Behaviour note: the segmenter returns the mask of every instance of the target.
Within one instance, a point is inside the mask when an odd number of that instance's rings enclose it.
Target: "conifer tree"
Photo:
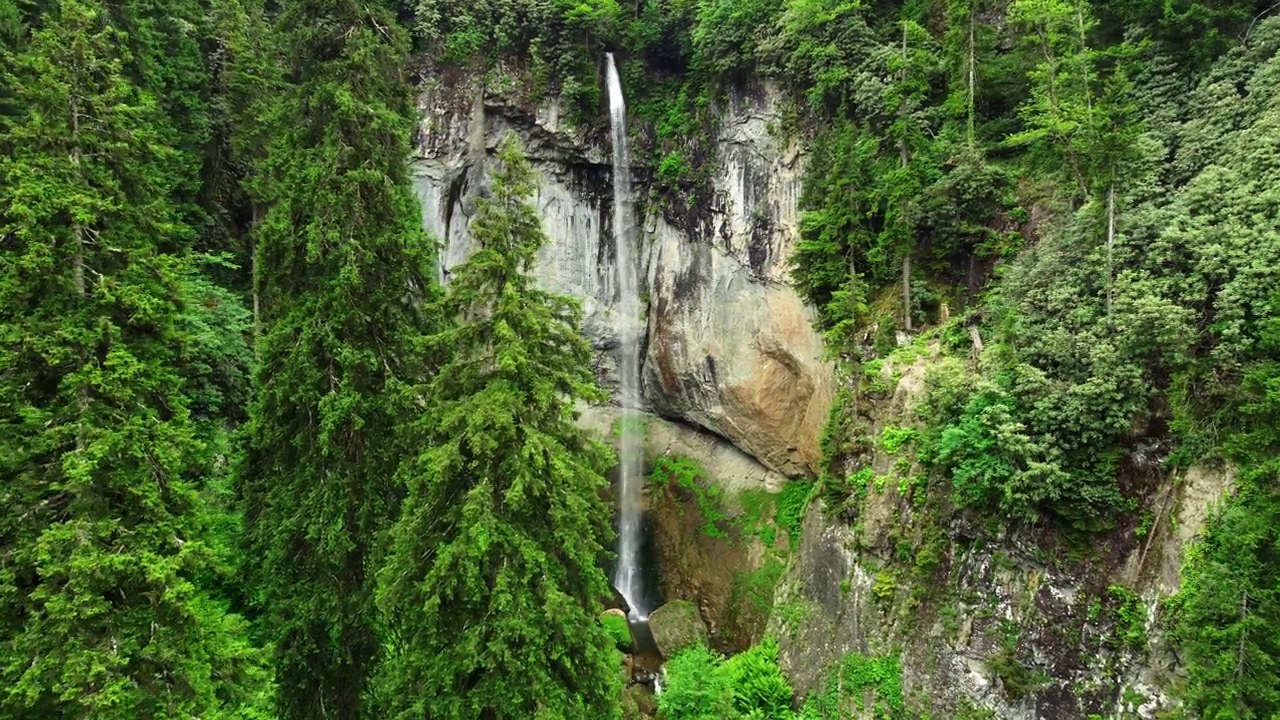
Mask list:
[[[892,76],[883,99],[887,110],[894,118],[886,130],[897,151],[897,167],[882,174],[885,216],[876,252],[882,252],[886,257],[900,256],[901,267],[904,329],[909,332],[913,329],[911,294],[911,258],[915,243],[912,226],[915,200],[926,183],[931,159],[928,155],[928,125],[922,111],[930,89],[929,82],[934,63],[927,31],[913,21],[904,18],[901,22],[901,46],[889,54],[886,65]]]
[[[187,272],[189,231],[171,200],[170,149],[163,141],[155,98],[132,82],[126,71],[131,59],[106,4],[97,0],[58,0],[46,5],[19,49],[6,58],[4,84],[15,100],[0,124],[0,262],[0,716],[11,718],[169,719],[255,717],[254,694],[263,688],[240,621],[209,596],[199,581],[213,569],[207,514],[191,474],[202,450],[193,430],[180,365],[184,356],[182,277]]]
[[[15,0],[0,0],[0,44],[6,47],[15,46],[22,34],[22,19],[20,10]]]
[[[248,549],[258,566],[254,584],[267,612],[267,625],[276,650],[279,720],[353,719],[365,716],[366,679],[377,664],[380,644],[373,602],[371,571],[378,533],[394,516],[394,472],[400,460],[397,437],[404,413],[395,400],[395,383],[418,372],[413,345],[422,328],[417,304],[426,292],[430,255],[407,174],[410,130],[407,41],[393,14],[381,4],[305,0],[286,5],[277,25],[291,61],[289,86],[272,112],[272,143],[264,162],[258,201],[268,208],[257,234],[255,282],[260,298],[255,394],[239,490],[246,515]]]
[[[210,131],[210,83],[201,46],[205,11],[202,0],[122,0],[108,5],[114,22],[121,31],[121,40],[129,52],[129,60],[124,69],[140,89],[154,97],[158,107],[154,132],[171,150],[163,168],[173,189],[173,200],[186,223],[204,235],[209,209],[196,203],[201,187],[204,153]]]
[[[1019,109],[1027,128],[1009,139],[1012,144],[1027,144],[1042,154],[1040,160],[1047,167],[1057,166],[1064,169],[1067,181],[1076,185],[1072,198],[1086,197],[1092,189],[1088,164],[1092,158],[1089,141],[1096,98],[1092,79],[1094,54],[1087,40],[1096,23],[1086,0],[1013,0],[1009,10],[1010,21],[1025,33],[1025,41],[1037,62],[1028,74],[1032,85],[1031,98]]]
[[[210,70],[213,81],[213,140],[210,144],[206,175],[206,203],[216,209],[218,233],[210,244],[210,250],[221,250],[235,258],[238,272],[229,281],[238,290],[250,290],[256,319],[258,302],[256,290],[252,290],[254,253],[252,229],[260,222],[263,211],[255,188],[262,182],[262,164],[274,127],[266,119],[285,84],[277,39],[268,24],[262,0],[215,0],[210,4],[209,21],[211,39]]]
[[[574,401],[601,399],[590,366],[590,346],[578,332],[579,310],[570,299],[537,289],[530,274],[536,252],[547,239],[528,197],[536,190],[533,170],[510,138],[502,148],[491,197],[480,201],[470,231],[479,249],[451,280],[442,312],[457,323],[430,337],[429,348],[451,355],[420,394],[427,406],[418,425],[423,452],[403,470],[408,493],[379,582],[379,601],[395,638],[379,690],[389,702],[388,718],[506,719],[616,718],[618,698],[616,655],[590,606],[609,589],[602,569],[610,519],[599,493],[605,488],[603,450],[574,425]]]

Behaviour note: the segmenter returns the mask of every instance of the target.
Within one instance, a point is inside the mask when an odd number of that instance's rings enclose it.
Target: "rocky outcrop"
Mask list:
[[[990,717],[1005,720],[1085,720],[1092,717],[1156,718],[1173,703],[1166,691],[1177,684],[1177,666],[1162,636],[1160,600],[1178,591],[1178,572],[1190,543],[1202,531],[1212,504],[1231,490],[1231,471],[1192,466],[1179,478],[1160,478],[1161,463],[1133,456],[1121,473],[1168,490],[1154,500],[1148,521],[1094,537],[1087,549],[1045,528],[993,531],[977,518],[949,513],[908,483],[922,472],[907,448],[894,455],[877,445],[866,460],[884,482],[871,482],[853,510],[857,521],[833,517],[815,502],[804,519],[801,546],[778,590],[770,630],[779,637],[781,665],[801,695],[813,692],[848,653],[892,658],[901,663],[904,692],[922,700],[934,717]],[[882,367],[887,392],[860,406],[867,436],[875,439],[888,426],[910,426],[930,357]]]
[[[705,471],[703,493],[671,483],[649,483],[645,494],[646,524],[650,540],[645,551],[651,554],[658,598],[689,601],[699,609],[714,648],[725,653],[744,650],[764,635],[775,583],[780,578],[791,540],[774,520],[777,494],[788,480],[719,437],[650,415],[642,415],[637,422],[647,467],[664,457],[688,460]],[[579,425],[607,438],[616,438],[619,413],[613,406],[583,408]]]
[[[727,493],[733,494],[744,491],[763,491],[773,493],[780,491],[787,479],[779,473],[768,468],[727,441],[717,436],[691,428],[681,423],[668,421],[651,414],[641,413],[638,417],[638,431],[642,436],[642,448],[648,463],[660,456],[674,456],[690,458],[703,468],[711,469],[714,482]],[[594,431],[604,438],[616,439],[621,412],[614,406],[582,407],[578,426]]]
[[[816,442],[832,396],[832,372],[808,310],[785,281],[787,261],[797,238],[797,205],[804,160],[796,141],[782,140],[773,130],[780,118],[776,92],[768,90],[731,95],[715,142],[717,163],[711,178],[712,198],[698,217],[668,218],[659,203],[649,203],[642,221],[639,252],[646,302],[642,366],[644,404],[653,411],[720,435],[776,472],[795,477],[812,472],[820,455]],[[499,140],[507,132],[517,133],[543,179],[535,200],[550,240],[542,251],[535,271],[541,286],[580,298],[585,314],[584,329],[599,352],[598,375],[607,384],[614,382],[619,327],[629,324],[618,317],[612,231],[612,182],[608,141],[603,132],[567,126],[555,102],[525,104],[512,89],[520,83],[480,85],[475,77],[448,77],[420,94],[422,119],[413,166],[426,229],[443,242],[440,272],[443,279],[473,252],[466,227],[476,196],[484,192],[484,171]],[[635,188],[640,198],[649,194],[642,185]]]

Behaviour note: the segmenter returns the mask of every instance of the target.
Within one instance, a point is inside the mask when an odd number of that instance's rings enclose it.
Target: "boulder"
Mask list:
[[[652,693],[641,685],[630,685],[624,689],[622,697],[622,714],[623,720],[647,720],[656,716],[657,710],[656,702]]]
[[[690,601],[676,600],[667,603],[651,613],[648,620],[658,651],[664,658],[668,658],[681,650],[701,644],[707,644],[708,633],[698,608]]]
[[[601,613],[600,618],[601,623],[620,650],[630,649],[634,643],[626,614],[621,610],[610,608]]]

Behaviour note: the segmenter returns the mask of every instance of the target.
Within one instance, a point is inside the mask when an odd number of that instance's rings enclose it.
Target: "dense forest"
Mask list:
[[[1126,482],[1124,458],[1143,451],[1170,468],[1205,462],[1235,467],[1238,478],[1187,563],[1162,616],[1184,672],[1176,718],[1280,718],[1280,6],[1260,0],[408,0],[0,0],[0,718],[559,719],[624,717],[617,631],[598,619],[610,590],[609,449],[575,424],[577,406],[609,400],[597,383],[577,301],[539,288],[533,266],[547,238],[533,200],[540,179],[514,139],[502,143],[468,230],[478,249],[441,287],[408,170],[416,126],[415,87],[435,74],[516,72],[534,98],[556,98],[583,129],[607,124],[601,57],[617,55],[633,123],[635,171],[651,184],[650,207],[689,208],[708,201],[713,133],[727,89],[768,80],[789,98],[785,128],[808,148],[793,278],[848,385],[833,406],[812,501],[839,518],[859,492],[856,402],[873,366],[908,337],[928,335],[947,357],[931,371],[914,447],[929,470],[920,492],[998,526],[1045,527],[1081,542],[1148,515],[1152,488]],[[670,659],[656,711],[669,720],[852,718],[827,692],[796,699],[770,639],[728,659],[698,647]],[[868,661],[834,673],[856,689],[893,678],[891,668]],[[879,717],[918,717],[881,684]]]

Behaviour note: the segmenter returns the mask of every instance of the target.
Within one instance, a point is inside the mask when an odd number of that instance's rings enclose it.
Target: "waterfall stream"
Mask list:
[[[639,334],[642,330],[636,265],[634,255],[635,226],[625,120],[626,110],[619,76],[613,55],[609,53],[607,57],[607,78],[613,151],[613,183],[614,197],[613,220],[615,238],[618,303],[616,318],[620,346],[619,353],[620,454],[619,461],[619,551],[614,583],[628,604],[632,620],[646,620],[650,609],[644,606],[641,569],[642,515],[642,462],[638,424],[635,409],[639,402]]]

